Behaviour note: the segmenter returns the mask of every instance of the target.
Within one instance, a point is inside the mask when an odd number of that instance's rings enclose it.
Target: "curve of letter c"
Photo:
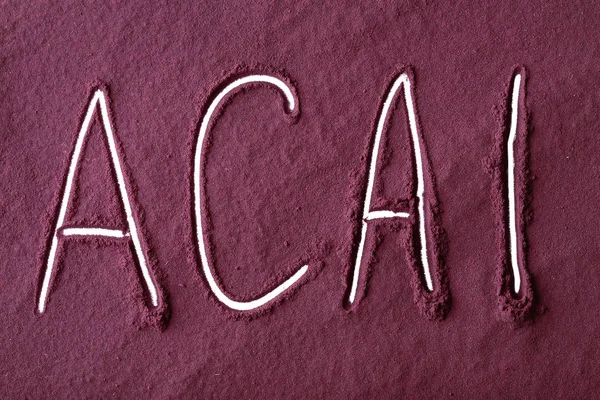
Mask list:
[[[202,119],[198,138],[196,144],[194,166],[194,208],[197,239],[202,268],[211,290],[220,302],[233,310],[246,311],[256,309],[272,301],[296,283],[308,270],[308,265],[304,265],[280,285],[259,298],[250,301],[242,302],[231,299],[219,286],[216,281],[208,261],[204,239],[202,220],[202,194],[203,188],[201,184],[201,163],[203,155],[202,150],[204,141],[210,126],[212,117],[215,112],[229,94],[242,86],[254,84],[268,84],[273,85],[281,91],[287,103],[288,113],[293,113],[298,107],[298,102],[289,86],[281,80],[269,75],[248,75],[237,79],[228,85],[215,96]]]

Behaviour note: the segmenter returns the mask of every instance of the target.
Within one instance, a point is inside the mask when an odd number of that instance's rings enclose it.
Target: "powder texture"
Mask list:
[[[0,11],[0,398],[11,398],[278,399],[599,398],[600,392],[599,262],[600,258],[600,96],[599,5],[589,1],[430,2],[426,1],[317,2],[296,0],[273,2],[66,2],[1,2]],[[150,273],[158,291],[158,307],[151,304],[130,239],[61,237],[46,310],[36,312],[41,270],[54,229],[73,148],[91,97],[96,88],[104,90],[133,213]],[[425,291],[417,237],[414,159],[403,97],[396,98],[382,140],[371,209],[411,213],[409,220],[372,221],[367,237],[357,305],[347,308],[348,269],[361,216],[370,147],[384,96],[395,76],[409,70],[423,153],[426,206],[434,292]],[[200,121],[211,99],[234,78],[249,73],[270,74],[290,84],[299,103],[298,112],[288,115],[281,92],[269,85],[252,85],[230,95],[212,120],[202,163],[206,247],[219,288],[238,301],[257,298],[275,287],[306,263],[309,269],[296,286],[265,307],[249,312],[231,311],[212,295],[199,261],[193,209],[193,164]],[[83,150],[64,227],[93,226],[124,230],[127,224],[99,115],[94,116]],[[523,74],[516,148],[518,215],[523,248],[522,292],[514,296],[506,239],[505,151],[512,79],[517,71]]]

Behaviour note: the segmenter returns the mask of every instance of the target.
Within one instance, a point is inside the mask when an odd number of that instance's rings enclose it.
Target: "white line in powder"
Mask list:
[[[76,169],[81,153],[85,136],[88,131],[89,126],[97,105],[100,104],[101,119],[108,141],[111,158],[117,178],[119,192],[126,214],[129,232],[121,235],[131,237],[143,277],[151,298],[152,306],[158,306],[157,290],[150,275],[138,235],[129,200],[124,178],[119,159],[107,108],[105,96],[102,90],[97,90],[94,95],[89,105],[77,139],[74,152],[70,164],[65,187],[47,261],[45,268],[43,281],[39,297],[38,310],[42,314],[45,310],[51,277],[54,266],[58,244],[58,231],[63,225],[69,201]],[[67,228],[63,230],[63,234],[69,237],[69,233],[77,235],[86,233],[97,236],[110,236],[114,237],[115,231],[101,228]],[[89,233],[91,229],[96,230]],[[105,231],[103,235],[101,231]]]
[[[517,294],[520,289],[521,280],[518,259],[518,251],[516,221],[515,179],[514,143],[516,138],[518,115],[518,103],[521,79],[521,75],[517,74],[514,79],[511,106],[511,123],[510,127],[507,147],[508,169],[507,173],[508,177],[508,190],[509,226],[511,261],[514,279],[514,290]]]
[[[413,101],[411,91],[411,83],[408,75],[404,73],[397,78],[387,96],[378,122],[375,139],[372,151],[366,192],[363,210],[363,220],[356,260],[353,271],[353,276],[349,299],[349,303],[354,303],[356,295],[367,230],[367,221],[375,219],[399,217],[404,218],[410,217],[408,213],[394,213],[390,211],[370,211],[370,206],[374,183],[378,155],[381,139],[392,103],[400,87],[404,84],[404,92],[408,115],[417,173],[417,191],[419,219],[419,229],[421,248],[421,260],[428,291],[434,290],[430,274],[427,254],[424,207],[424,182],[421,153]]]
[[[120,238],[129,237],[130,234],[121,230],[117,230],[101,228],[95,228],[65,228],[60,231],[63,236],[94,236],[107,237]]]
[[[370,211],[364,219],[368,221],[378,219],[392,218],[397,217],[403,218],[407,218],[411,215],[409,213],[401,212],[396,213],[388,210],[384,210],[380,211]]]
[[[202,120],[195,152],[194,175],[195,214],[197,237],[202,267],[210,288],[217,298],[220,301],[228,307],[235,310],[246,311],[258,308],[273,300],[297,282],[308,270],[308,265],[304,265],[280,285],[270,292],[259,298],[251,301],[243,302],[232,300],[221,290],[214,277],[208,262],[204,240],[204,234],[201,211],[202,207],[202,186],[200,181],[201,171],[202,147],[209,128],[211,119],[216,110],[228,94],[240,87],[249,84],[264,83],[273,85],[280,89],[286,98],[289,112],[293,112],[296,107],[296,102],[293,94],[289,87],[280,79],[267,75],[250,75],[236,80],[224,88],[213,100]]]

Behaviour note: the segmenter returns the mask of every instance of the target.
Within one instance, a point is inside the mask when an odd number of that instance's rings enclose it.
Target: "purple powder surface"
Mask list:
[[[5,1],[0,6],[0,373],[0,398],[433,398],[596,398],[600,396],[600,273],[600,136],[600,46],[600,6],[591,1],[473,2],[313,2],[299,0],[275,2],[150,3],[134,2],[27,4]],[[427,205],[436,290],[425,292],[416,253],[414,221],[372,223],[366,242],[359,303],[346,308],[349,266],[355,248],[371,144],[382,103],[393,79],[404,69],[410,72],[424,155]],[[94,90],[104,89],[141,244],[158,291],[159,307],[151,306],[132,247],[127,239],[61,238],[45,313],[36,312],[42,274],[76,138]],[[297,286],[272,303],[250,313],[229,310],[212,295],[199,260],[193,211],[193,162],[200,121],[210,100],[236,75],[268,72],[295,87],[300,112],[289,118],[280,92],[266,85],[249,86],[229,96],[211,125],[203,166],[205,235],[212,269],[221,288],[234,300],[251,300],[274,288],[305,263],[310,269]],[[124,230],[127,225],[99,114],[95,116],[83,147],[64,227],[94,226]],[[405,104],[397,98],[383,137],[372,201],[373,209],[415,210],[414,175]],[[517,296],[510,292],[511,278],[506,262],[505,146],[511,80],[517,70],[524,74],[516,154],[523,291]]]

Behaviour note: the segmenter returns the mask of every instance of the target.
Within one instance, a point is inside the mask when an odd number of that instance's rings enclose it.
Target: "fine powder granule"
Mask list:
[[[146,2],[37,4],[3,3],[0,7],[0,355],[0,397],[5,398],[491,398],[595,398],[600,396],[600,325],[596,320],[600,305],[600,208],[600,101],[599,6],[593,2],[395,2],[331,3],[288,1],[150,5]],[[433,291],[426,290],[420,252],[415,161],[404,93],[395,97],[381,138],[370,209],[409,213],[409,217],[369,221],[355,303],[347,302],[375,131],[390,85],[404,72],[410,78],[422,154],[425,212]],[[289,114],[281,91],[271,84],[249,84],[227,96],[211,120],[201,161],[202,227],[210,268],[224,294],[238,302],[258,299],[308,264],[307,273],[275,300],[249,312],[230,309],[211,292],[200,258],[194,209],[194,159],[201,120],[220,90],[240,77],[259,74],[276,77],[293,89],[298,109]],[[102,90],[142,253],[157,292],[158,307],[153,306],[133,240],[100,108],[96,107],[83,143],[64,220],[59,228],[57,218],[75,145],[92,97]],[[515,296],[509,251],[507,159],[513,80],[522,75],[514,152],[516,207],[521,289]],[[56,230],[58,246],[43,313],[38,306],[51,242]],[[104,228],[123,237],[70,235],[82,227]]]

